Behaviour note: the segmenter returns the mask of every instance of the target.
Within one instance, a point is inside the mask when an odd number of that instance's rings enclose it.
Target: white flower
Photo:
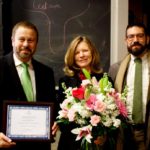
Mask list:
[[[96,95],[96,99],[99,100],[104,101],[106,97],[104,97],[106,96],[101,93],[97,94]]]
[[[85,126],[81,128],[76,128],[71,131],[73,134],[77,134],[77,136],[76,141],[80,140],[83,136],[89,143],[91,143],[91,139],[93,138],[91,135],[92,126],[90,125],[87,126]]]
[[[62,118],[67,118],[68,111],[64,109],[63,109],[58,112],[59,116],[57,118],[61,119]]]
[[[70,99],[66,99],[61,103],[63,104],[60,104],[61,109],[69,109],[68,106],[69,103],[71,103],[71,100]]]
[[[112,110],[112,111],[116,109],[116,104],[112,103],[109,105],[107,105],[107,109]]]
[[[121,122],[121,120],[119,119],[114,119],[113,122],[113,126],[117,128],[120,126]]]
[[[104,126],[108,127],[112,126],[113,122],[113,120],[108,116],[106,116],[105,121],[103,121]]]
[[[81,84],[84,88],[85,87],[90,84],[91,84],[91,81],[89,79],[85,79],[84,81],[83,79]]]
[[[75,116],[76,110],[75,110],[72,108],[71,110],[70,108],[67,115],[70,122],[73,122],[75,120]]]
[[[91,112],[87,109],[84,107],[86,106],[84,106],[80,103],[76,103],[71,107],[83,118],[87,118],[91,116]]]
[[[86,120],[86,119],[78,117],[77,116],[76,123],[81,125],[85,125],[87,121]]]

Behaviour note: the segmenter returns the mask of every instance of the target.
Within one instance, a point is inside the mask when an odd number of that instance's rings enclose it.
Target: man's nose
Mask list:
[[[29,44],[27,40],[26,39],[23,43],[24,46],[28,46],[28,44]]]
[[[135,35],[133,39],[134,43],[135,42],[139,40],[138,36]]]

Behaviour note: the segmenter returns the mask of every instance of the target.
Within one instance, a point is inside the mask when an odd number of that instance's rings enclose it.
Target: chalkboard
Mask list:
[[[55,73],[56,83],[57,83],[59,78],[63,75],[64,55],[69,44],[72,39],[78,35],[84,35],[89,37],[96,46],[100,53],[101,57],[101,62],[103,67],[107,72],[110,62],[110,0],[10,0],[4,0],[4,9],[8,14],[7,10],[9,7],[9,15],[5,16],[5,26],[9,21],[9,26],[13,26],[17,22],[22,20],[26,20],[30,21],[36,25],[39,31],[39,41],[36,54],[35,53],[35,58],[49,66],[53,68]],[[4,42],[5,47],[9,44]],[[5,34],[8,34],[8,29]]]

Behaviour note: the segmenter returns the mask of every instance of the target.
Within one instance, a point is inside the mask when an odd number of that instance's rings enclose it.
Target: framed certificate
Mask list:
[[[15,101],[6,101],[4,102],[3,111],[4,115],[2,116],[4,117],[3,122],[3,127],[6,135],[15,141],[33,141],[31,140],[38,141],[51,141],[53,140],[51,132],[51,130],[53,122],[52,118],[53,114],[53,107],[54,107],[53,103],[30,102]]]

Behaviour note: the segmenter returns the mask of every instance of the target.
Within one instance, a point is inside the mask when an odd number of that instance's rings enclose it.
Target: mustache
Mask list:
[[[133,46],[143,46],[138,42],[134,42],[130,45]]]
[[[21,47],[20,50],[25,50],[32,51],[29,47]]]

